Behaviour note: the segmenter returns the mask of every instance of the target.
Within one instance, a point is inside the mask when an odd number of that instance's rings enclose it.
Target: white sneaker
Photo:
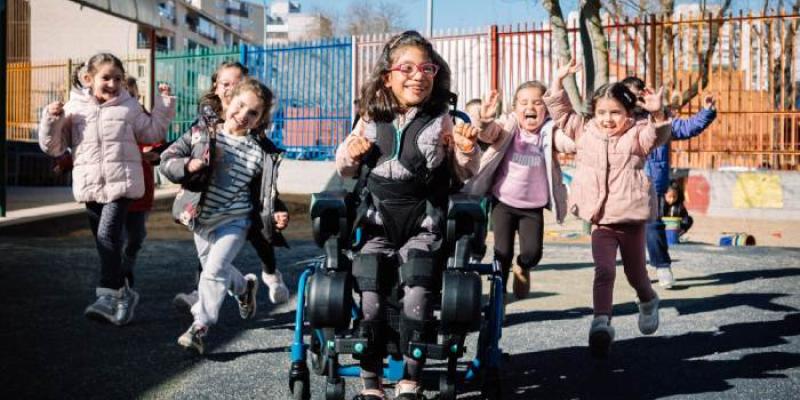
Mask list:
[[[119,290],[115,305],[115,317],[113,323],[120,326],[130,323],[134,316],[134,311],[139,299],[139,294],[135,291],[127,286],[127,284]]]
[[[639,302],[638,305],[639,312],[638,325],[639,329],[642,334],[649,335],[653,333],[658,329],[659,323],[659,316],[658,309],[660,300],[657,294],[654,298],[647,302]]]
[[[289,297],[289,291],[282,278],[281,272],[276,270],[274,274],[267,274],[266,272],[262,272],[261,276],[262,280],[268,288],[269,296],[270,301],[274,304],[282,303],[288,301]]]
[[[173,304],[179,311],[184,312],[191,313],[191,309],[194,304],[198,302],[199,298],[198,294],[196,290],[189,293],[179,293],[175,296],[173,300]]]
[[[670,267],[666,267],[662,268],[657,268],[656,272],[657,272],[658,281],[660,286],[666,289],[671,289],[674,283],[674,279],[673,274]]]
[[[593,357],[600,358],[605,358],[608,354],[615,335],[615,330],[610,324],[610,317],[605,315],[595,316],[592,321],[589,334],[589,349]]]
[[[88,306],[84,311],[84,315],[88,318],[105,322],[115,323],[115,302],[118,291],[111,289],[98,287],[96,290],[96,301]]]

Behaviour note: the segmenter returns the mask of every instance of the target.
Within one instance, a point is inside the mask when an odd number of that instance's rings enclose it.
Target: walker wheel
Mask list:
[[[337,382],[334,383],[326,382],[326,391],[325,400],[344,400],[345,396],[345,383],[343,379],[339,378]]]
[[[326,371],[326,362],[327,358],[326,357],[320,341],[316,333],[312,331],[310,339],[310,357],[312,370],[315,374],[320,375],[324,375]]]
[[[456,392],[455,385],[450,377],[446,373],[439,375],[439,393],[438,400],[456,400]]]
[[[294,400],[310,400],[310,383],[308,377],[302,379],[298,379],[293,382],[291,388],[292,395]]]

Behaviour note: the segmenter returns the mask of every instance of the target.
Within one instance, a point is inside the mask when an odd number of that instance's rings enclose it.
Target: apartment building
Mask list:
[[[303,13],[299,2],[285,0],[271,1],[265,20],[266,24],[266,32],[264,42],[267,44],[283,44],[297,41],[318,39],[324,37],[328,37],[332,35],[332,23],[328,18],[319,13]]]

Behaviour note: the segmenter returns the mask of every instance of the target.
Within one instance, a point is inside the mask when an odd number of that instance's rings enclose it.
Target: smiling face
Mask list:
[[[521,128],[530,132],[536,132],[544,123],[547,116],[547,109],[542,98],[544,93],[538,88],[532,87],[519,90],[514,101],[514,112]]]
[[[239,68],[233,67],[227,67],[220,70],[217,75],[214,92],[220,99],[223,107],[223,114],[226,114],[227,107],[232,103],[232,89],[242,80],[243,76],[242,72]]]
[[[103,103],[118,96],[123,84],[123,72],[112,63],[101,63],[92,77],[90,76],[91,81],[90,86],[93,94],[99,103]]]
[[[245,90],[232,98],[225,114],[226,118],[224,126],[225,131],[234,135],[241,136],[247,134],[248,130],[255,128],[261,119],[264,111],[264,103],[254,92]]]
[[[430,95],[432,91],[435,76],[425,74],[418,70],[417,66],[421,64],[432,63],[426,52],[419,48],[414,46],[407,46],[396,49],[393,53],[391,67],[404,64],[413,65],[414,67],[411,73],[407,75],[400,71],[391,71],[386,74],[384,80],[385,87],[390,88],[399,105],[404,109],[418,105],[424,102]]]
[[[628,112],[620,102],[612,98],[603,97],[597,100],[594,111],[595,122],[602,132],[609,136],[613,136],[621,133],[626,127],[626,123],[629,117]]]

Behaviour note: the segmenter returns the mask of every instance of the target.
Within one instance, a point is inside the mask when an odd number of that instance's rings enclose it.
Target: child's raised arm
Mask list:
[[[186,183],[192,173],[196,172],[205,167],[205,163],[201,160],[192,158],[192,141],[194,129],[191,129],[175,141],[161,154],[161,162],[159,168],[160,173],[174,183],[182,184]]]
[[[56,101],[48,105],[43,111],[38,130],[38,139],[40,147],[46,154],[55,157],[62,155],[67,149],[69,140],[69,117],[65,116],[64,105],[61,101]]]
[[[160,84],[158,88],[161,96],[157,96],[154,107],[150,116],[142,110],[140,114],[135,117],[132,125],[134,134],[138,143],[143,143],[147,144],[160,142],[165,139],[170,124],[176,114],[174,97],[170,96],[171,91],[169,85],[164,84]]]
[[[638,105],[650,114],[650,121],[647,122],[646,128],[639,132],[638,139],[642,155],[647,155],[655,148],[669,141],[672,135],[671,122],[666,116],[663,109],[663,93],[664,89],[662,86],[658,91],[654,92],[647,88],[642,92],[644,101],[639,101]]]
[[[340,176],[345,177],[352,177],[356,174],[362,158],[370,151],[372,144],[365,136],[366,124],[363,119],[360,119],[353,130],[339,146],[336,155],[336,167]]]
[[[498,142],[502,142],[502,138],[504,135],[503,126],[496,122],[495,114],[497,107],[497,103],[499,98],[499,94],[496,90],[492,90],[489,94],[485,96],[481,104],[480,117],[480,121],[474,121],[473,124],[480,127],[481,130],[478,136],[479,141],[489,144],[492,144]]]
[[[566,92],[563,88],[562,82],[565,77],[580,70],[583,67],[573,59],[569,63],[562,66],[558,69],[552,83],[549,91],[543,97],[549,113],[558,128],[560,128],[569,138],[575,138],[580,135],[585,121],[583,116],[575,112],[568,96]]]

